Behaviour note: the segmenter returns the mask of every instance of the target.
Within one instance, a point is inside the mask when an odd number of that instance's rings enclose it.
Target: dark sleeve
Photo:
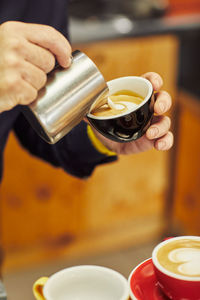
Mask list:
[[[78,125],[70,132],[63,138],[60,141],[53,145],[47,143],[39,137],[37,133],[34,131],[25,118],[21,112],[14,125],[14,131],[22,146],[26,148],[30,153],[50,163],[56,167],[61,167],[68,173],[77,177],[81,178],[90,176],[96,166],[102,164],[114,161],[118,158],[115,156],[106,156],[98,152],[93,146],[87,134],[87,124],[84,122],[82,122]]]

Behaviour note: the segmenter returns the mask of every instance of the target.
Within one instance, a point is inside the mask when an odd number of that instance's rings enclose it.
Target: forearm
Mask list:
[[[95,148],[88,136],[87,129],[87,124],[84,122],[82,122],[77,126],[60,141],[53,145],[48,144],[40,138],[34,130],[30,126],[22,114],[20,114],[14,126],[14,130],[21,144],[32,154],[50,163],[56,167],[61,167],[68,173],[74,176],[82,178],[90,176],[96,166],[105,163],[113,161],[117,159],[115,155],[109,155],[101,153]]]

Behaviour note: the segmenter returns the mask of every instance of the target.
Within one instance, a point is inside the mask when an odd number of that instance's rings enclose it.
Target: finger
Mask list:
[[[40,46],[50,50],[56,57],[60,65],[65,68],[70,66],[71,62],[71,47],[69,43],[65,37],[58,31],[52,27],[45,25],[31,24],[27,24],[26,31],[26,36],[29,41]]]
[[[164,136],[169,130],[171,125],[171,121],[169,117],[165,116],[158,116],[160,117],[155,117],[153,122],[154,124],[149,127],[146,133],[146,137],[151,140],[157,138]]]
[[[169,131],[166,135],[159,139],[155,141],[154,145],[155,149],[160,150],[168,150],[172,147],[174,139],[173,134],[170,132]]]
[[[160,89],[163,84],[163,81],[160,75],[154,72],[149,72],[144,74],[141,76],[149,80],[152,84],[154,90],[157,91]]]
[[[31,85],[37,90],[41,89],[45,84],[47,80],[47,76],[45,72],[28,62],[24,62],[23,65],[21,72],[21,75],[24,80]]]
[[[16,88],[16,91],[13,97],[14,98],[15,98],[16,105],[19,104],[23,105],[27,105],[34,101],[36,99],[37,95],[37,90],[30,84],[24,80],[21,80],[20,84],[18,88]]]
[[[23,52],[22,54],[25,60],[26,60],[32,64],[43,70],[45,73],[49,73],[55,66],[55,57],[50,51],[43,48],[37,45],[27,42],[26,43],[23,48]]]
[[[91,124],[90,123],[87,118],[88,117],[84,117],[83,119],[87,124]]]
[[[37,90],[31,85],[25,81],[21,79],[19,84],[15,87],[12,88],[9,93],[5,94],[4,93],[4,97],[3,101],[5,105],[4,109],[6,110],[10,110],[11,109],[17,105],[27,105],[29,104],[36,99],[37,95]],[[1,105],[0,107],[0,112],[1,110]],[[1,98],[0,101],[1,103]]]
[[[11,110],[15,105],[14,106],[13,102],[10,97],[7,96],[9,95],[4,95],[2,98],[0,95],[0,113],[5,112],[3,111]]]
[[[21,73],[12,72],[8,71],[10,72],[4,72],[4,74],[3,78],[0,78],[0,100],[1,104],[0,106],[4,105],[4,110],[8,110],[14,107],[19,104],[28,104],[37,98],[37,90],[27,82],[23,80],[20,74]]]
[[[155,101],[156,99],[154,106],[154,112],[159,115],[160,115],[168,111],[170,108],[172,104],[172,100],[171,97],[168,92],[164,91],[159,91],[161,92],[155,93]]]

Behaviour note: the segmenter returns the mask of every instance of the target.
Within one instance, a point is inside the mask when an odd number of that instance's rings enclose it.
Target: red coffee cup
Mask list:
[[[155,247],[152,254],[152,259],[157,280],[159,285],[163,292],[169,299],[178,300],[200,300],[200,236],[181,236],[168,239],[162,242]],[[178,271],[176,272],[169,268],[170,261]],[[195,243],[196,247],[193,247]],[[162,250],[162,255],[160,254]]]

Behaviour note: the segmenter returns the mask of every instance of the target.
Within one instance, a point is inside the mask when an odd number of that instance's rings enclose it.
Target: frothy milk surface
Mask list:
[[[109,97],[116,106],[117,109],[114,109],[108,106],[108,104],[105,104],[95,109],[95,107],[91,113],[92,114],[97,117],[104,117],[106,118],[110,116],[119,115],[125,113],[125,112],[134,111],[137,107],[144,99],[143,97],[131,91],[127,90],[121,90],[117,92],[109,96]]]
[[[159,263],[167,270],[173,273],[185,276],[194,277],[200,277],[200,241],[187,239],[177,240],[167,244],[158,250],[157,257]]]

